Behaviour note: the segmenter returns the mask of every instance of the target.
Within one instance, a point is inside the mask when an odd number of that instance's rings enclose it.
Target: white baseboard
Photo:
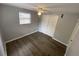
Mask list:
[[[51,37],[55,35],[51,34],[53,35],[49,35],[49,34],[42,31],[38,31],[45,34]]]
[[[23,37],[31,34],[37,32],[37,30],[30,33],[26,34],[20,36],[7,41],[4,42],[7,43],[15,40]]]
[[[66,46],[68,45],[66,44],[61,41],[60,41],[54,37],[51,38],[62,44]]]
[[[51,38],[62,44],[66,46],[68,45],[64,43],[55,38],[54,35],[49,35],[41,31],[38,32],[41,32],[51,37],[53,37]]]

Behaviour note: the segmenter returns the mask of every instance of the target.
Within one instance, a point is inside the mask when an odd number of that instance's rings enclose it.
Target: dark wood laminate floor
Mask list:
[[[63,56],[65,52],[66,48],[67,47],[54,40],[50,37],[42,33],[38,32],[32,34],[19,39],[8,43],[6,44],[7,50],[7,55],[10,56]]]

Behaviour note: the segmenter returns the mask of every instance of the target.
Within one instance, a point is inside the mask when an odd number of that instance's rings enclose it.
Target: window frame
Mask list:
[[[19,24],[23,25],[24,24],[31,24],[31,19],[32,21],[31,17],[31,13],[19,11]],[[27,22],[22,23],[24,22],[22,22],[23,20],[21,15],[23,14],[24,14],[29,15],[29,19],[27,16],[26,18],[24,17],[26,20],[30,20]],[[25,21],[25,20],[24,19],[24,21]],[[21,14],[21,13],[22,13],[22,14]]]

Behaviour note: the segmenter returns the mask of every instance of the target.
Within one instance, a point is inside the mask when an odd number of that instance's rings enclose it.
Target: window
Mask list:
[[[29,13],[19,12],[19,20],[20,24],[30,24],[31,22],[31,14]]]

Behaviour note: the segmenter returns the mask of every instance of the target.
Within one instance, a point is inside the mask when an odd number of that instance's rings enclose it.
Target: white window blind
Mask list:
[[[31,14],[29,13],[19,12],[19,20],[20,24],[30,24],[31,22]]]

